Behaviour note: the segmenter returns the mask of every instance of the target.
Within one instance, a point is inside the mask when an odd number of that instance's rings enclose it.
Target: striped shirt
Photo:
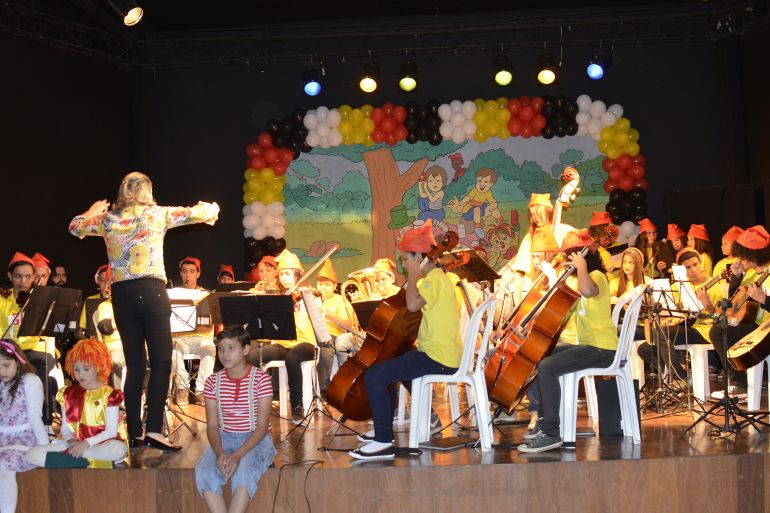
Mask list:
[[[248,387],[250,374],[254,372],[253,396],[254,400],[255,424],[259,414],[258,409],[258,400],[262,397],[272,396],[272,385],[269,375],[257,368],[249,365],[249,371],[241,379],[233,379],[229,377],[224,369],[208,377],[204,389],[204,397],[209,400],[216,401],[216,375],[220,374],[220,387],[221,408],[223,420],[220,429],[226,432],[250,432],[249,421]],[[268,422],[268,432],[272,431]]]

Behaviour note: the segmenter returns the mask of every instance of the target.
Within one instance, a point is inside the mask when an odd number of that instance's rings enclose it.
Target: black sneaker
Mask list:
[[[524,434],[523,438],[528,441],[533,440],[542,433],[542,418],[538,418],[534,425],[532,429],[530,429]]]
[[[357,439],[358,441],[363,443],[367,443],[375,441],[375,435],[374,430],[370,430],[365,433],[362,433],[357,435]],[[395,439],[393,439],[391,443],[395,443]]]
[[[430,434],[433,435],[438,433],[442,431],[443,427],[440,417],[435,413],[431,413],[430,426]]]
[[[302,423],[305,419],[305,413],[302,406],[292,407],[292,421],[294,424],[298,424]]]
[[[519,451],[525,453],[537,453],[559,448],[563,445],[563,440],[558,436],[551,436],[543,432],[542,431],[539,435],[525,444],[521,444],[517,447]]]

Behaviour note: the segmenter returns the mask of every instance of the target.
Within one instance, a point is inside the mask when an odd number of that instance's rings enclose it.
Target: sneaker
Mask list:
[[[542,432],[542,418],[537,418],[533,426],[523,436],[524,440],[530,441],[536,439]]]
[[[189,393],[187,389],[176,389],[174,396],[174,403],[180,406],[189,405]]]
[[[439,433],[443,428],[442,423],[439,417],[436,413],[431,413],[430,428],[430,434],[433,435]]]
[[[360,460],[376,460],[395,459],[395,448],[392,444],[388,444],[377,442],[371,442],[355,450],[349,452],[349,454],[352,458]]]
[[[741,388],[731,384],[728,388],[728,395],[733,398],[740,399],[747,399],[747,391]],[[715,400],[722,400],[725,395],[724,390],[719,390],[711,393],[711,398]]]
[[[304,410],[302,406],[292,407],[292,421],[294,424],[298,424],[302,423],[305,419],[305,414]]]
[[[370,430],[365,433],[358,434],[356,439],[360,442],[365,443],[369,443],[375,441],[375,434],[374,430]],[[392,443],[395,443],[395,440],[392,440]]]
[[[551,436],[541,431],[536,437],[525,444],[520,444],[518,447],[518,451],[525,453],[537,453],[559,448],[563,445],[562,439],[557,436]]]

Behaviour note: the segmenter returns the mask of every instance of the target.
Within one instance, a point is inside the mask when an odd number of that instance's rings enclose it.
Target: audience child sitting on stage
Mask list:
[[[721,250],[724,256],[724,258],[718,261],[715,265],[711,275],[712,277],[720,275],[720,273],[727,269],[738,260],[733,254],[733,245],[737,238],[742,234],[744,230],[737,226],[732,226],[723,236],[721,240]]]
[[[694,249],[698,252],[701,258],[701,266],[704,274],[708,277],[712,276],[713,267],[712,250],[709,237],[705,225],[701,224],[692,224],[687,235],[687,247]]]
[[[16,474],[35,468],[25,459],[25,454],[31,447],[48,443],[48,435],[41,417],[43,401],[43,389],[42,384],[20,348],[11,340],[0,340],[0,513],[13,513],[16,508],[18,493]]]
[[[210,444],[197,463],[195,470],[196,485],[211,513],[244,513],[256,491],[258,482],[271,463],[277,452],[273,444],[269,419],[272,397],[270,378],[261,370],[247,363],[246,357],[249,352],[250,334],[240,326],[226,326],[216,337],[218,357],[224,368],[207,378],[204,391],[208,440]],[[232,498],[228,509],[221,489],[229,480],[231,484]]]
[[[113,464],[122,460],[128,455],[128,437],[119,407],[123,402],[123,393],[110,387],[107,383],[112,372],[112,363],[108,349],[100,340],[86,339],[77,343],[68,353],[65,370],[78,381],[58,392],[57,398],[62,410],[61,441],[53,444],[34,447],[27,452],[27,460],[34,465],[50,468],[112,468]]]
[[[406,308],[411,312],[423,311],[418,334],[418,348],[396,357],[374,365],[365,372],[364,379],[374,421],[374,430],[359,436],[359,440],[367,444],[349,453],[353,458],[366,460],[394,458],[392,421],[395,402],[387,387],[398,382],[407,382],[427,374],[453,374],[460,363],[462,353],[456,297],[451,283],[447,276],[426,256],[436,244],[432,231],[432,224],[429,220],[418,228],[406,231],[399,245],[404,267],[408,274],[406,289]],[[420,276],[424,277],[418,289],[417,281]]]
[[[580,252],[586,247],[591,247],[594,242],[587,230],[577,230],[567,234],[562,242],[561,250],[576,270],[577,289],[581,296],[573,310],[577,345],[557,345],[550,354],[537,364],[537,377],[533,384],[537,389],[539,398],[537,422],[533,431],[526,436],[527,442],[518,446],[519,451],[527,453],[541,452],[561,447],[563,442],[560,436],[560,406],[561,392],[558,379],[561,375],[591,367],[606,367],[612,363],[618,343],[617,329],[610,316],[610,298],[609,283],[600,259],[596,253],[590,252],[584,258]]]
[[[235,274],[232,265],[225,264],[221,264],[219,273],[217,277],[217,281],[219,284],[232,283],[235,281]]]

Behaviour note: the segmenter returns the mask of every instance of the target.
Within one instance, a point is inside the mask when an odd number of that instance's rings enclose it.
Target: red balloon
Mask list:
[[[281,161],[277,162],[272,165],[272,169],[274,170],[276,176],[282,176],[286,171],[288,166],[287,163],[283,162],[284,161]]]
[[[538,128],[539,129],[534,129],[533,127],[533,136],[537,137],[541,137],[542,135],[542,129]]]
[[[287,164],[289,164],[293,161],[294,157],[293,153],[290,149],[286,148],[280,148],[282,149],[278,150],[279,160]]]
[[[381,128],[387,133],[392,133],[396,126],[396,123],[394,119],[390,116],[386,116],[382,121],[380,125]]]
[[[272,137],[268,132],[263,132],[259,134],[258,141],[259,146],[263,149],[273,148]]]
[[[522,107],[519,111],[518,116],[522,121],[528,121],[532,120],[535,114],[534,108],[528,105]]]
[[[626,177],[626,172],[621,169],[617,166],[613,167],[608,173],[608,179],[614,182],[620,183],[621,178]]]
[[[635,164],[630,167],[627,172],[628,176],[629,176],[636,180],[641,179],[645,176],[645,169],[642,165]]]
[[[542,115],[540,114],[536,114],[532,119],[530,124],[532,125],[533,129],[537,130],[541,130],[545,127],[547,122],[546,118]]]
[[[390,115],[395,106],[392,103],[388,102],[389,103],[385,103],[382,108],[387,115]]]
[[[639,153],[634,157],[632,159],[632,163],[637,165],[644,166],[646,165],[646,158],[643,154]]]
[[[394,107],[391,113],[391,117],[398,123],[403,123],[407,115],[407,111],[405,107],[401,105]]]
[[[386,143],[391,146],[393,146],[398,143],[398,141],[394,133],[388,133],[386,136]]]
[[[539,113],[544,103],[544,102],[543,98],[539,97],[533,97],[531,101],[531,105],[534,109],[536,113]]]
[[[522,130],[525,124],[517,117],[511,117],[508,123],[508,128],[512,136],[517,136],[521,135]]]
[[[627,175],[620,178],[617,183],[620,189],[627,192],[634,188],[634,183],[635,183],[634,179]]]
[[[626,154],[622,154],[616,159],[618,167],[619,167],[624,170],[628,170],[631,166],[632,164],[632,160],[630,156]]]
[[[257,143],[252,143],[247,145],[246,150],[246,155],[250,157],[256,156],[261,154],[261,149]]]
[[[371,136],[372,141],[376,143],[380,143],[384,142],[386,138],[386,134],[384,130],[381,128],[377,127],[372,131]]]
[[[269,166],[278,161],[278,151],[274,148],[268,148],[264,153],[264,157],[268,165]]]
[[[406,127],[402,124],[398,124],[393,131],[393,133],[398,141],[400,141],[405,140],[408,135],[408,131]]]
[[[519,98],[521,102],[522,107],[523,106],[529,106],[531,101],[530,97],[526,96],[522,96]]]
[[[617,166],[617,163],[615,159],[612,159],[606,156],[602,163],[602,166],[604,170],[608,172],[612,170],[613,168]]]
[[[265,158],[260,155],[252,157],[249,161],[248,167],[258,170],[260,170],[267,167]]]
[[[608,180],[604,182],[604,189],[607,193],[611,193],[614,190],[618,188],[618,187],[617,183],[610,180]]]
[[[529,124],[524,124],[524,125],[521,132],[521,136],[525,138],[529,138],[533,136],[534,132],[531,125]]]
[[[521,101],[517,98],[512,98],[508,100],[507,105],[507,109],[511,112],[512,116],[516,116],[521,106]]]
[[[370,115],[370,116],[373,122],[374,120],[375,125],[379,125],[385,117],[386,115],[385,111],[381,108],[377,108],[373,109]]]
[[[648,181],[646,179],[642,178],[641,179],[635,180],[634,179],[633,187],[636,188],[640,188],[646,191],[648,189],[649,185]]]

